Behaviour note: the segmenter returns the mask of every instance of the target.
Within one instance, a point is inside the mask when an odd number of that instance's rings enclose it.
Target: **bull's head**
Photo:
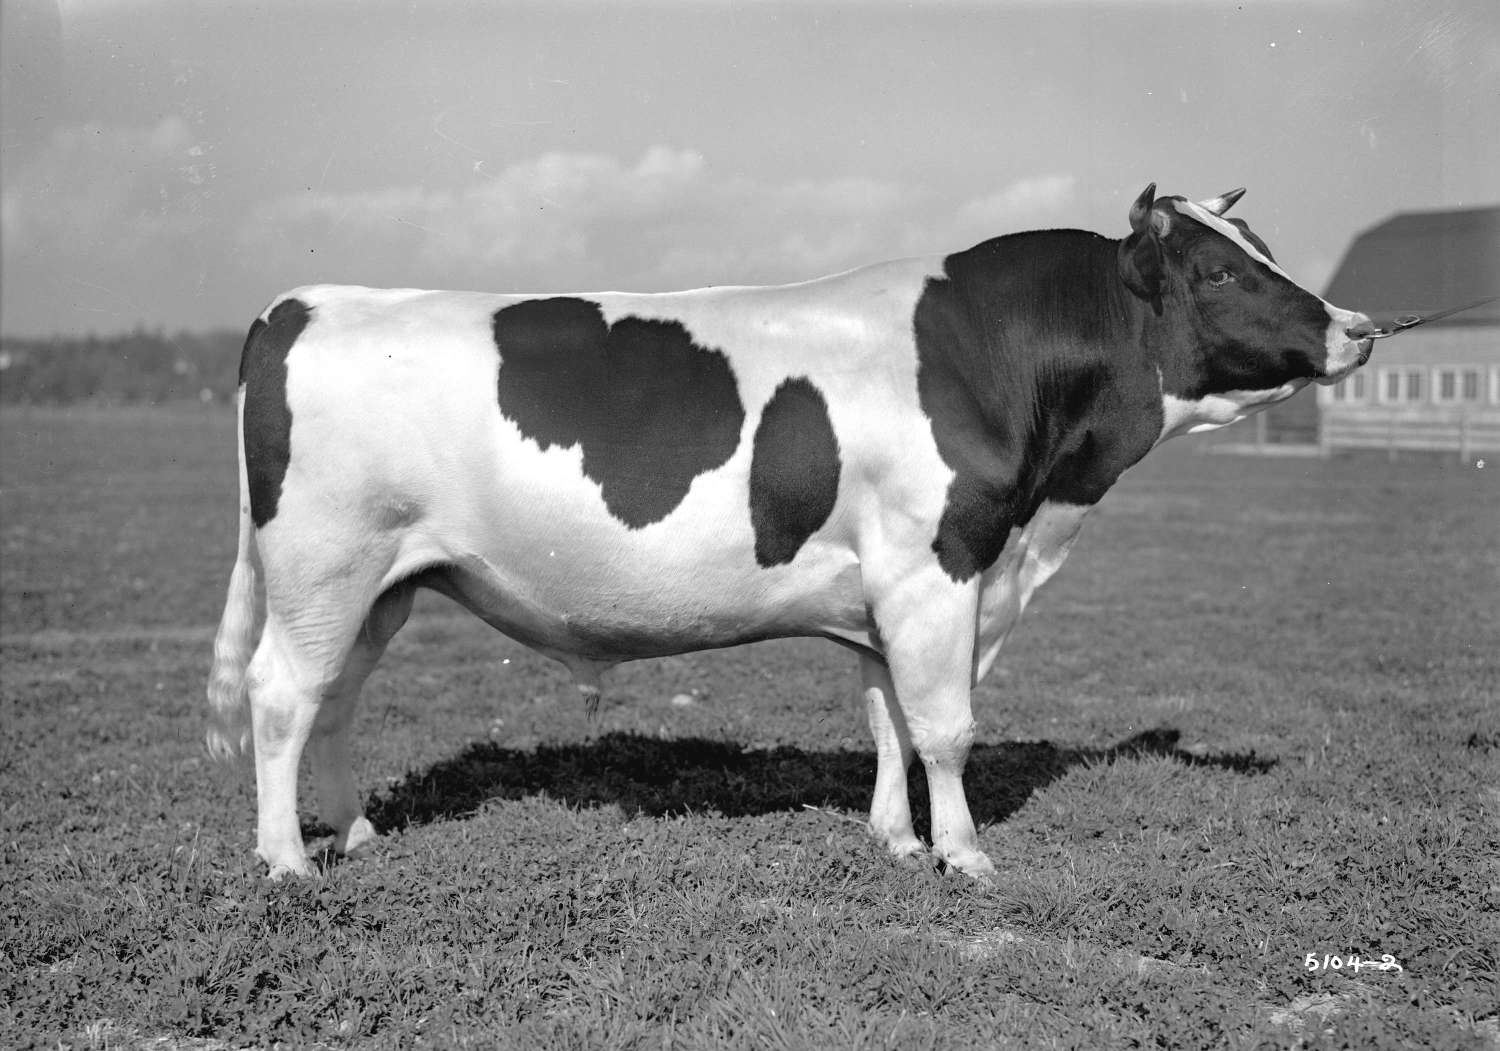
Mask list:
[[[1158,323],[1158,346],[1164,395],[1213,410],[1207,415],[1193,414],[1212,427],[1284,398],[1311,382],[1334,383],[1368,360],[1375,328],[1367,316],[1333,306],[1294,282],[1274,259],[1268,247],[1241,221],[1223,216],[1245,191],[1239,189],[1196,204],[1179,197],[1155,198],[1155,184],[1147,187],[1130,209],[1131,234],[1119,245],[1119,276],[1132,293],[1149,303]]]

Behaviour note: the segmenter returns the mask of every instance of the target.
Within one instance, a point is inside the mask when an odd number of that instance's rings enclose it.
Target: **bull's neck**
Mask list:
[[[945,462],[970,481],[1007,495],[999,512],[1014,525],[1026,521],[1043,500],[1095,503],[1125,468],[1146,454],[1161,432],[1162,407],[1157,372],[1146,343],[1151,309],[1126,290],[1116,268],[1119,242],[1081,231],[1044,231],[995,239],[944,259],[944,277],[930,279],[916,313],[919,395]]]

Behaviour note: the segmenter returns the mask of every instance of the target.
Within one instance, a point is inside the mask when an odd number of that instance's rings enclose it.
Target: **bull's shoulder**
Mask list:
[[[1045,501],[1087,506],[1097,502],[1125,468],[1145,454],[1160,432],[1158,377],[1139,349],[1129,303],[1115,276],[1115,242],[1081,231],[1045,231],[993,239],[944,260],[941,274],[926,281],[914,313],[919,399],[941,458],[955,472],[934,547],[945,570],[956,579],[968,579],[994,564],[1012,529],[1024,526]]]

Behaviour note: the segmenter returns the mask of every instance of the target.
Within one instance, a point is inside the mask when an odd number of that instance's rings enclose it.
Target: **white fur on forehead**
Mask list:
[[[1283,277],[1291,280],[1284,270],[1251,242],[1238,227],[1198,204],[1179,197],[1169,199],[1177,211],[1202,223],[1229,239],[1253,259],[1261,263]]]

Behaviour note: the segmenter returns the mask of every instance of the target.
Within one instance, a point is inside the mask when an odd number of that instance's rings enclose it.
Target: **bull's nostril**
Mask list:
[[[1371,338],[1380,329],[1368,320],[1364,320],[1351,327],[1345,329],[1345,334],[1355,341]]]

